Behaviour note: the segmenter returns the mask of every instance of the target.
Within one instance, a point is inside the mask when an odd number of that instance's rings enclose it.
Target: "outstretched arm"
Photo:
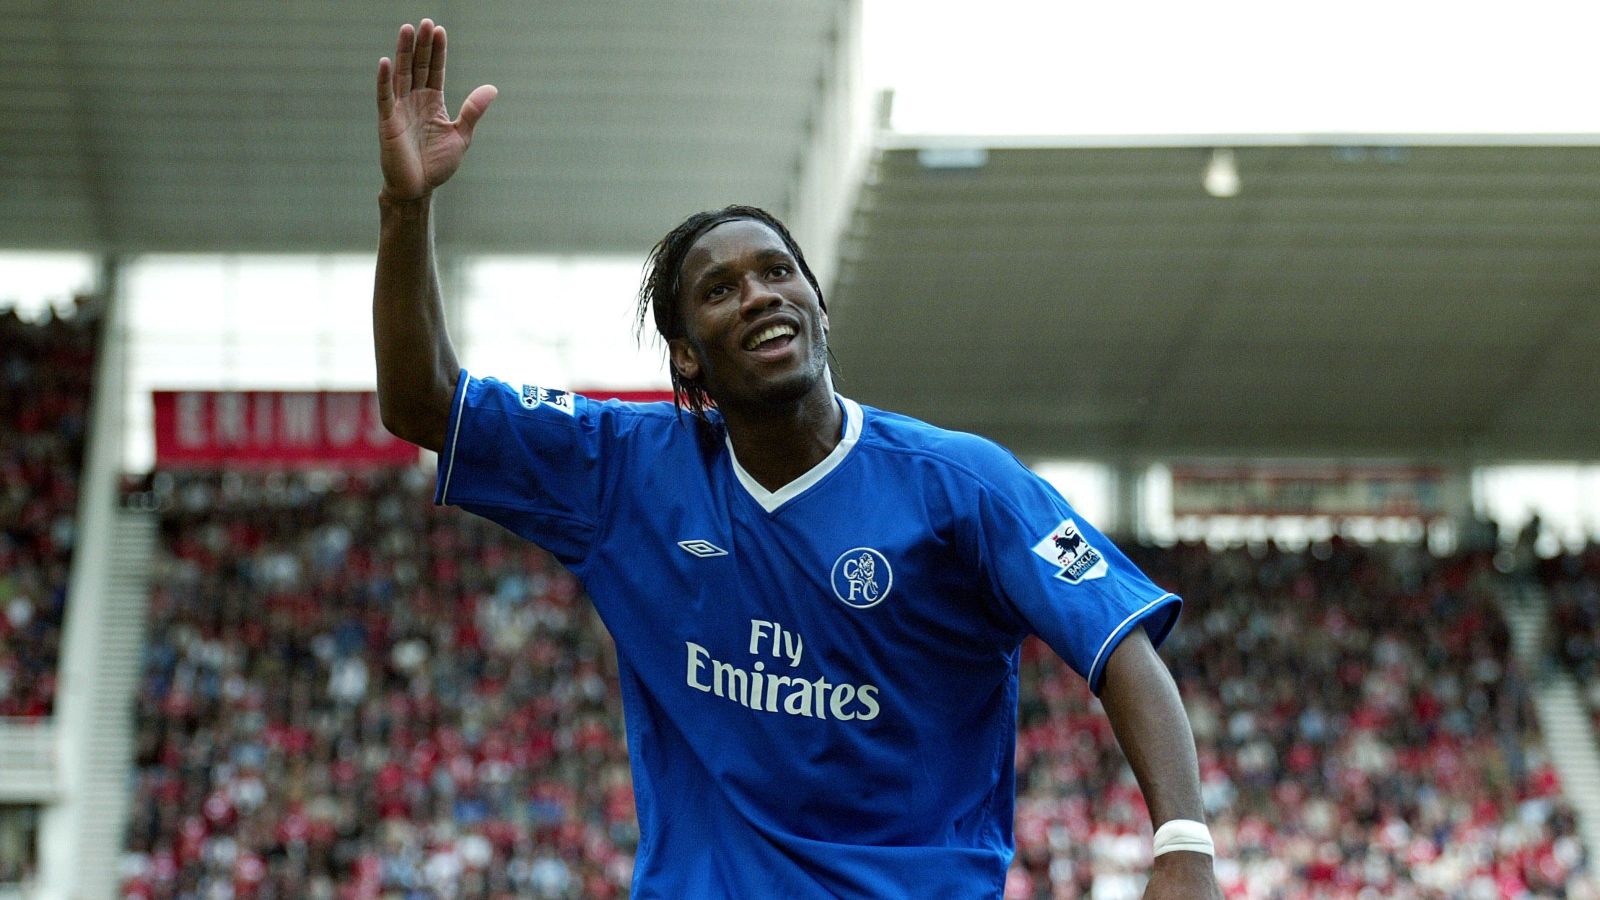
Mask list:
[[[1173,678],[1151,644],[1143,628],[1134,628],[1120,643],[1109,659],[1100,698],[1117,738],[1141,788],[1155,827],[1176,818],[1204,822],[1197,759],[1192,732]],[[1191,851],[1175,850],[1156,857],[1145,900],[1164,900],[1221,898],[1210,855]]]
[[[432,192],[457,170],[471,141],[473,129],[498,92],[492,85],[480,86],[469,94],[454,121],[448,116],[443,97],[446,48],[446,31],[426,18],[416,30],[409,23],[400,29],[395,58],[380,59],[377,80],[378,126],[383,187],[380,193],[380,232],[374,290],[373,313],[378,392],[383,423],[396,436],[436,451],[442,448],[459,367],[446,327],[436,269],[431,219]]]

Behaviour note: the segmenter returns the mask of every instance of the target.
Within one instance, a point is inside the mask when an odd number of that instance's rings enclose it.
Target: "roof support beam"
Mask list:
[[[836,273],[842,234],[853,213],[867,169],[873,138],[872,105],[865,93],[862,71],[862,5],[860,0],[841,0],[836,15],[836,22],[808,125],[808,137],[796,165],[787,203],[790,227],[807,255],[807,262],[826,290],[831,290]]]
[[[48,5],[51,13],[46,22],[48,45],[57,57],[55,68],[60,75],[61,86],[66,96],[71,124],[71,135],[76,144],[76,151],[73,156],[79,163],[82,194],[88,201],[92,217],[90,232],[100,250],[109,251],[114,249],[114,231],[111,219],[113,206],[99,149],[105,145],[89,109],[84,84],[68,74],[79,70],[83,61],[70,37],[73,26],[72,2],[61,2]]]

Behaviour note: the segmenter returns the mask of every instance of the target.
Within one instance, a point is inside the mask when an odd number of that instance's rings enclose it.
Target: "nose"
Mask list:
[[[747,276],[741,304],[741,315],[747,318],[753,317],[781,303],[782,297],[760,277],[753,274]]]

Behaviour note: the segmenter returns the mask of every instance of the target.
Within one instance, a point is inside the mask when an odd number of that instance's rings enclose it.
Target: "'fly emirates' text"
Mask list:
[[[686,681],[691,688],[733,701],[754,710],[825,719],[869,721],[879,716],[878,687],[870,684],[833,683],[821,676],[811,680],[768,672],[764,660],[756,659],[748,669],[712,658],[706,647],[686,641],[687,655]],[[770,656],[787,663],[791,669],[798,667],[803,653],[803,640],[799,634],[774,622],[752,619],[748,652],[753,656]]]

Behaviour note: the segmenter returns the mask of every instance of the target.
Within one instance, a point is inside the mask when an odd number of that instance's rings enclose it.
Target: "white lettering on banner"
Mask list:
[[[747,670],[733,663],[713,658],[707,648],[687,640],[686,684],[695,690],[729,700],[753,710],[822,719],[871,721],[881,713],[878,685],[830,682],[824,674],[811,679],[769,673],[764,660],[756,659]],[[803,653],[803,640],[799,634],[768,620],[751,619],[748,649],[752,656],[769,655],[788,662],[791,668],[798,667]]]
[[[361,399],[358,395],[348,394],[329,394],[324,397],[324,420],[325,430],[329,443],[336,447],[348,447],[355,442],[360,429]]]
[[[280,411],[282,418],[282,436],[284,444],[310,446],[318,443],[317,424],[318,396],[313,394],[288,394],[280,396]]]
[[[255,458],[263,454],[276,459],[378,457],[399,459],[395,449],[406,445],[387,434],[375,393],[351,391],[262,391],[156,391],[151,397],[161,417],[158,439],[162,453],[181,453],[185,459],[198,449],[209,460]]]
[[[176,399],[177,417],[177,441],[181,447],[201,447],[207,445],[207,432],[205,426],[205,413],[206,399],[205,395],[192,392],[183,392],[178,394]]]
[[[220,446],[244,447],[248,442],[245,411],[246,405],[244,396],[235,392],[227,392],[215,395],[214,406],[214,440]]]

